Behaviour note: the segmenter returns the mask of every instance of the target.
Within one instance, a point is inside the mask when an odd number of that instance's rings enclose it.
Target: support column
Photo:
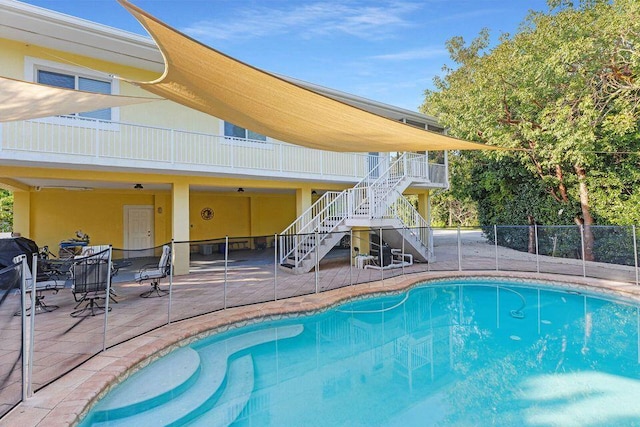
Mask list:
[[[171,202],[169,197],[166,193],[154,194],[154,233],[155,239],[154,246],[170,242],[171,236],[169,235],[168,224],[170,213],[169,209]]]
[[[172,236],[175,241],[188,241],[190,237],[189,200],[189,183],[173,183],[172,188]],[[189,243],[175,244],[174,267],[174,275],[183,275],[189,273],[190,251]]]
[[[30,204],[30,191],[14,191],[13,194],[14,199],[13,210],[13,225],[12,232],[17,233],[24,237],[30,238],[30,213],[31,209]]]
[[[430,193],[428,190],[423,193],[418,194],[418,211],[422,217],[426,219],[428,224],[431,225],[431,220],[430,197]]]
[[[311,207],[312,203],[312,197],[311,193],[312,189],[311,186],[305,186],[296,189],[296,213],[298,217],[304,213],[307,209]]]
[[[431,204],[430,191],[428,190],[418,195],[418,211],[421,216],[426,220],[428,225],[431,226],[432,224],[431,209]],[[428,262],[435,262],[434,245],[433,237],[433,233],[430,229],[428,236],[428,242],[427,246],[429,251]]]
[[[257,226],[256,226],[258,219],[258,208],[259,204],[252,195],[249,198],[249,235],[255,237],[251,239],[250,238],[249,247],[252,249],[256,249],[255,242],[257,235]]]
[[[352,256],[356,255],[354,247],[356,247],[359,249],[358,254],[370,254],[370,229],[361,229],[353,228],[353,241]]]

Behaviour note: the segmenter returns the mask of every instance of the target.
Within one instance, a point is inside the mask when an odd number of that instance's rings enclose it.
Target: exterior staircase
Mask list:
[[[354,227],[362,227],[371,228],[377,234],[382,233],[384,241],[394,248],[404,248],[404,253],[412,253],[414,260],[427,261],[432,253],[432,240],[428,223],[402,194],[413,182],[429,182],[429,167],[426,156],[414,153],[404,153],[383,172],[377,166],[353,188],[339,192],[327,192],[285,230],[279,236],[279,256],[280,264],[295,273],[307,273]]]

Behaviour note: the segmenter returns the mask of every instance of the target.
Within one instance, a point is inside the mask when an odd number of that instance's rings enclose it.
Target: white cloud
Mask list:
[[[408,50],[394,53],[372,56],[371,58],[376,60],[391,61],[403,61],[421,59],[428,59],[440,57],[448,55],[448,51],[446,49],[442,48],[427,47],[427,48]]]
[[[389,1],[373,4],[369,2],[322,1],[308,4],[288,3],[296,5],[288,8],[260,7],[239,10],[234,16],[226,16],[222,19],[198,21],[181,30],[191,36],[201,40],[221,40],[248,39],[276,35],[295,35],[305,38],[341,33],[364,39],[382,39],[392,37],[397,29],[414,25],[408,19],[412,13],[421,8],[422,4],[400,1]]]

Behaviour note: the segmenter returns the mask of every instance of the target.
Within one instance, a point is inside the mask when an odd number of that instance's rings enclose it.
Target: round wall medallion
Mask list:
[[[205,220],[210,220],[212,219],[214,215],[214,212],[211,208],[207,207],[206,207],[201,210],[201,217]]]

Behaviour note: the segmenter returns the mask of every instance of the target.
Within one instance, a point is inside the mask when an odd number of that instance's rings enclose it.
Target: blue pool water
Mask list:
[[[637,305],[596,296],[502,281],[468,280],[443,282],[413,289],[405,294],[366,299],[344,304],[322,314],[262,323],[216,335],[179,349],[131,376],[100,401],[86,418],[81,426],[157,426],[161,425],[230,426],[613,426],[640,425],[640,315]]]

